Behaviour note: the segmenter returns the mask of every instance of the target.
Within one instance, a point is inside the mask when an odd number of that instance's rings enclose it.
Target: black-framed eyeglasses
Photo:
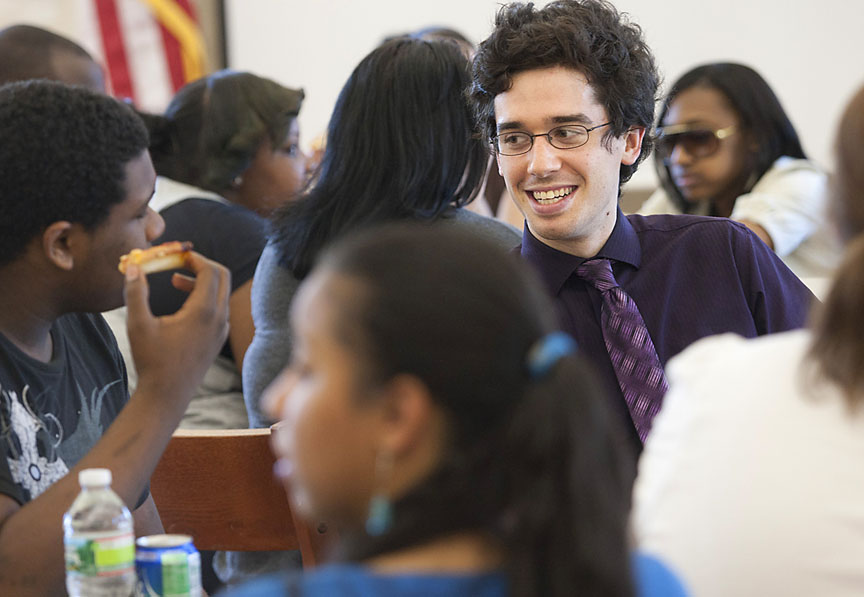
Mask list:
[[[712,155],[719,149],[720,141],[734,134],[737,126],[733,125],[720,129],[712,130],[703,126],[686,124],[658,127],[656,137],[656,149],[658,157],[664,160],[669,159],[676,146],[680,144],[692,158],[703,158]]]
[[[514,156],[528,153],[532,148],[536,137],[545,137],[553,147],[560,149],[574,149],[585,145],[589,139],[589,133],[594,130],[611,124],[611,121],[589,128],[582,125],[571,124],[559,126],[551,129],[545,133],[532,134],[522,131],[509,131],[490,137],[490,143],[494,151],[500,155],[509,156]]]

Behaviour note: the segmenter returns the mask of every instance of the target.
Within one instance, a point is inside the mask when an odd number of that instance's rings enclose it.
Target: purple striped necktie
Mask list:
[[[634,301],[618,284],[614,277],[610,260],[599,258],[586,261],[576,269],[576,275],[594,286],[602,294],[601,326],[605,344],[621,390],[627,403],[631,418],[643,444],[650,430],[652,420],[661,407],[663,397],[668,387],[662,366],[643,319]]]

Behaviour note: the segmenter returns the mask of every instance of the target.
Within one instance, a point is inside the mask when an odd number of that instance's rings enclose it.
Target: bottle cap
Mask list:
[[[111,470],[106,468],[93,468],[89,469],[85,469],[79,472],[79,484],[83,487],[107,486],[111,484],[112,478]]]

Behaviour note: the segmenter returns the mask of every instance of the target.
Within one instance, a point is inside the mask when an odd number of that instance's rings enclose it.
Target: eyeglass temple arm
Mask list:
[[[681,124],[662,127],[657,128],[658,136],[667,136],[685,133],[697,130],[711,130],[692,124]],[[723,139],[735,133],[736,125],[730,125],[730,126],[717,130],[711,131],[717,139]]]

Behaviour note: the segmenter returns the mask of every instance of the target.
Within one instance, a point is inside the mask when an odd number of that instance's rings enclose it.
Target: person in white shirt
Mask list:
[[[818,278],[830,276],[839,261],[841,249],[826,218],[827,177],[804,153],[796,132],[775,94],[764,79],[750,67],[732,63],[713,63],[697,67],[683,75],[671,88],[660,112],[655,165],[662,185],[638,211],[643,214],[684,213],[729,217],[748,226],[801,278]]]
[[[728,334],[698,341],[671,362],[667,370],[670,388],[641,458],[634,493],[633,528],[641,551],[658,556],[675,568],[694,595],[712,596],[825,595],[836,597],[859,595],[864,591],[864,427],[864,310],[864,204],[858,195],[864,183],[864,87],[851,102],[842,119],[837,138],[837,168],[832,211],[848,247],[825,302],[815,314],[811,328],[747,341]]]

